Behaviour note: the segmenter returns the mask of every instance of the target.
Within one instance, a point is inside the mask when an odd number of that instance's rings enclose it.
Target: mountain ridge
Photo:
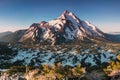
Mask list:
[[[10,31],[5,31],[7,32],[2,32],[0,33],[0,37],[13,33]]]
[[[10,34],[5,35],[2,37],[0,37],[0,42],[15,43],[18,42],[18,41],[22,36],[26,30],[18,30]]]

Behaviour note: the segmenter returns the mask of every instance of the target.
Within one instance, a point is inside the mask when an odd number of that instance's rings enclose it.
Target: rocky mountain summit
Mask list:
[[[42,21],[39,23],[34,23],[30,26],[22,37],[19,41],[22,42],[27,42],[28,40],[31,41],[38,43],[42,42],[46,42],[50,44],[60,44],[70,41],[78,39],[79,40],[88,40],[86,39],[91,40],[93,38],[104,38],[104,33],[100,30],[94,25],[87,21],[80,20],[79,18],[74,15],[74,13],[70,12],[66,10],[67,11],[65,11],[60,15],[61,16],[57,18],[48,22],[44,21]]]

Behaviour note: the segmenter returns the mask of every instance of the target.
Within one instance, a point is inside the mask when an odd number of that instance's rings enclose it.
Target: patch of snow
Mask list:
[[[85,63],[90,63],[92,67],[93,66],[96,65],[96,64],[93,58],[95,57],[92,55],[90,55],[86,58]]]
[[[20,50],[18,51],[18,55],[15,56],[11,61],[11,62],[15,62],[19,60],[21,61],[24,60],[25,61],[24,64],[28,65],[34,57],[37,57],[37,53],[39,52],[34,52],[30,50],[26,51]]]
[[[113,57],[111,58],[116,59],[116,55],[112,53],[108,52],[104,52],[106,53],[101,53],[101,63],[105,62],[109,62],[111,59],[109,58]],[[105,55],[105,56],[104,57],[104,55]]]
[[[65,30],[65,31],[67,35],[65,35],[65,38],[68,40],[73,40],[75,38],[73,36],[75,35],[73,34],[72,33],[68,28],[68,26]]]

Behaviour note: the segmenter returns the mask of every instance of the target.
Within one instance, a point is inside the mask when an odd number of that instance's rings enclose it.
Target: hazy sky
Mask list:
[[[120,0],[0,0],[0,32],[8,31],[15,31],[15,30],[28,28],[32,23],[37,22],[44,21],[42,20],[48,21],[52,19],[57,18],[64,10],[68,10],[72,12],[81,19],[83,20],[87,20],[94,24],[100,29],[105,32],[107,32],[120,31]]]

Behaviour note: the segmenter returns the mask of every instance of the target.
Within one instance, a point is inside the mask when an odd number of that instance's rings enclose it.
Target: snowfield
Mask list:
[[[81,53],[76,53],[74,49],[74,48],[72,49],[71,50],[66,52],[67,53],[62,53],[64,52],[64,48],[63,50],[55,51],[45,50],[47,51],[31,50],[32,49],[24,50],[20,49],[17,54],[16,56],[15,56],[11,59],[10,60],[11,63],[16,63],[14,62],[20,61],[24,64],[22,65],[31,65],[38,66],[42,64],[47,64],[51,65],[58,62],[61,62],[63,66],[75,66],[81,63],[82,64],[90,64],[90,66],[92,66],[99,65],[103,63],[108,62],[111,60],[115,60],[116,58],[116,54],[108,51],[99,50],[99,52],[102,52],[98,54],[93,53],[95,54],[90,54],[89,51],[89,49],[85,50]],[[100,64],[97,64],[98,60]]]

